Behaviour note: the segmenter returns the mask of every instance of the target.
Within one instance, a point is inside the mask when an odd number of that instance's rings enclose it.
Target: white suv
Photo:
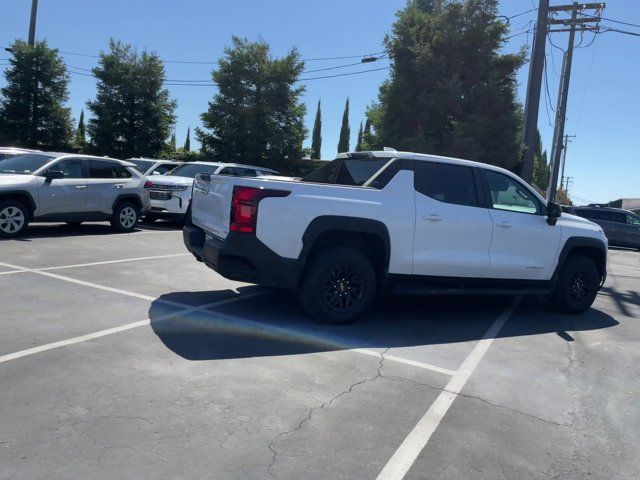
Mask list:
[[[109,220],[116,231],[127,232],[134,230],[139,218],[150,209],[149,193],[144,188],[145,179],[131,164],[114,159],[62,153],[37,152],[20,155],[0,161],[0,237],[10,238],[18,236],[26,230],[30,221],[45,222],[64,222],[77,225],[85,221],[98,221]]]
[[[189,162],[180,165],[164,175],[150,177],[146,185],[150,192],[151,204],[151,212],[144,218],[144,222],[151,223],[160,218],[183,221],[191,199],[191,192],[194,179],[197,174],[211,174],[237,176],[254,177],[265,175],[277,175],[276,171],[266,168],[247,165],[210,162]]]
[[[248,178],[199,175],[194,185],[191,212],[184,231],[184,242],[194,256],[227,278],[294,290],[311,316],[330,322],[346,322],[368,310],[377,294],[394,285],[412,285],[425,292],[473,291],[477,293],[547,295],[561,312],[579,313],[590,307],[606,277],[607,241],[601,227],[585,219],[561,212],[560,205],[548,203],[516,175],[499,167],[464,160],[404,152],[386,151],[346,153],[299,181],[273,178]]]

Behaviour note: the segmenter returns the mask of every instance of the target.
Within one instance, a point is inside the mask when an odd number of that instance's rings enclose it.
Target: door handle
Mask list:
[[[508,222],[506,221],[504,221],[499,223],[496,225],[502,228],[511,228],[512,225]]]
[[[436,214],[431,214],[429,215],[423,215],[423,219],[424,219],[433,223],[442,221],[443,220],[442,217]]]
[[[82,189],[86,189],[86,186],[84,185],[79,185],[75,186],[75,189],[81,190]]]
[[[114,184],[114,188],[119,189],[120,189],[124,188],[124,184],[116,184],[115,186]]]

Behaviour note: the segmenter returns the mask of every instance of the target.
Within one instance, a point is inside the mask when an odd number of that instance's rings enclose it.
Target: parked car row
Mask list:
[[[121,232],[133,231],[141,218],[145,217],[150,222],[162,217],[182,220],[189,204],[193,180],[197,173],[256,176],[277,173],[272,170],[245,165],[199,162],[187,163],[165,160],[139,158],[123,161],[110,158],[77,154],[46,152],[13,148],[0,148],[0,237],[8,238],[17,237],[25,232],[30,222],[64,222],[71,225],[78,225],[86,221],[110,221],[115,230]]]

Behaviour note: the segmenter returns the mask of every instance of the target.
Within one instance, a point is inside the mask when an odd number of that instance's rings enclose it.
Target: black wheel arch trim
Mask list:
[[[36,204],[31,193],[25,190],[6,190],[8,191],[3,190],[0,194],[0,200],[6,197],[23,196],[28,199],[28,203],[27,207],[29,207],[31,215],[33,215],[36,209]]]
[[[607,246],[602,240],[591,237],[574,236],[567,239],[560,252],[557,265],[551,280],[554,287],[557,282],[560,271],[566,260],[575,248],[587,248],[596,250],[602,253],[604,261],[602,265],[596,265],[602,274],[601,285],[604,283],[607,272],[606,260],[607,262]]]
[[[388,271],[391,247],[390,242],[390,234],[385,224],[377,220],[358,217],[340,216],[327,215],[317,217],[311,221],[302,237],[303,247],[298,259],[305,264],[316,242],[322,234],[332,231],[369,234],[380,238],[383,244],[384,252],[383,264],[386,271]]]
[[[115,210],[118,204],[124,201],[130,201],[134,203],[138,208],[141,212],[143,207],[143,203],[137,195],[131,194],[124,194],[117,196],[112,205],[112,212],[115,213]]]

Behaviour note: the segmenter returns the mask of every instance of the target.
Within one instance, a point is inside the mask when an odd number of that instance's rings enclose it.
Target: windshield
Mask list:
[[[328,183],[341,185],[360,186],[366,182],[386,164],[391,159],[387,158],[349,158],[345,159],[337,159],[309,174],[301,180],[305,182]]]
[[[24,154],[3,160],[0,164],[0,173],[25,174],[31,174],[52,160],[54,156],[42,154]]]
[[[217,165],[195,164],[187,164],[181,165],[166,174],[166,175],[171,176],[179,176],[191,178],[195,178],[196,174],[201,173],[206,173],[210,174],[214,173],[220,167]]]
[[[134,168],[141,173],[144,173],[148,171],[155,163],[156,162],[144,160],[138,160],[130,159],[126,161],[135,165],[135,167]]]

